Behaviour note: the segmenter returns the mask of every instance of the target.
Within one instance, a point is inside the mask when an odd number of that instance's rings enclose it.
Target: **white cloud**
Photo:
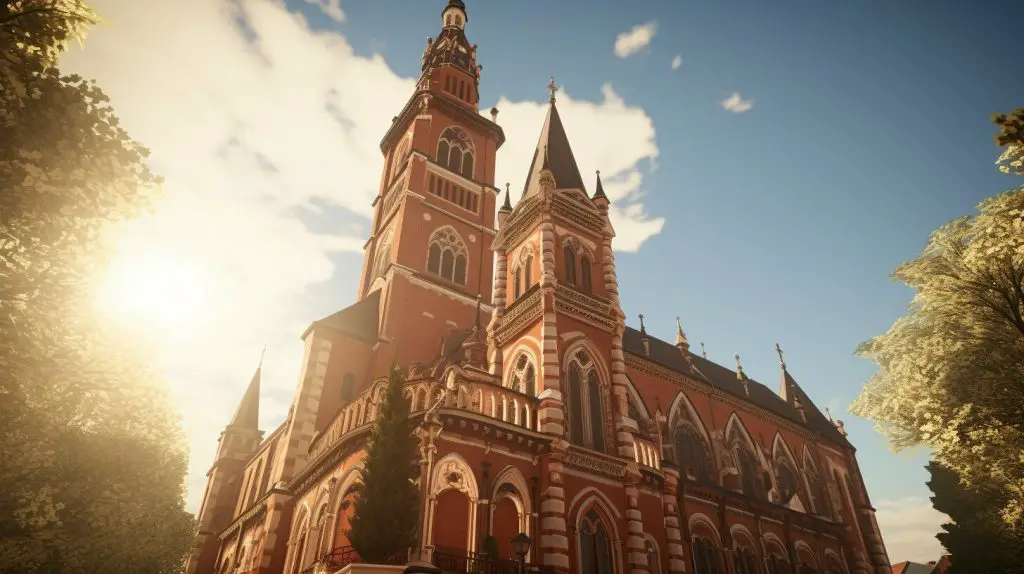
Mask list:
[[[938,560],[945,552],[935,536],[941,529],[941,525],[950,521],[946,515],[934,509],[929,500],[919,497],[910,497],[896,500],[875,500],[876,518],[891,562],[912,561],[920,563],[926,563],[931,560]]]
[[[650,218],[642,206],[643,160],[654,161],[658,155],[653,122],[641,107],[627,105],[608,83],[602,87],[603,100],[597,103],[574,99],[563,91],[558,94],[557,106],[584,181],[591,194],[596,180],[596,170],[600,169],[605,191],[612,203],[612,222],[616,232],[614,246],[617,251],[636,251],[646,239],[660,232],[664,224],[664,218]],[[498,122],[506,133],[507,141],[499,152],[496,179],[500,188],[511,181],[513,202],[519,199],[548,106],[547,102],[525,102],[513,103],[503,98],[495,105],[499,111]]]
[[[119,262],[125,268],[142,259],[187,264],[203,282],[204,314],[190,317],[168,334],[164,357],[169,383],[182,412],[191,451],[188,508],[197,509],[218,438],[249,381],[264,343],[269,345],[263,371],[262,429],[270,430],[284,418],[303,355],[298,337],[319,309],[345,307],[351,300],[310,300],[309,288],[332,278],[357,276],[359,268],[338,268],[332,253],[361,250],[383,161],[377,144],[414,89],[414,79],[398,77],[380,56],[358,57],[346,39],[336,33],[311,31],[304,19],[276,0],[182,0],[172,3],[94,0],[94,6],[108,23],[92,30],[84,51],[74,49],[63,59],[63,69],[95,79],[108,94],[128,133],[151,148],[153,167],[166,178],[167,200],[152,217],[125,226]],[[601,167],[615,210],[619,249],[632,249],[661,229],[663,221],[642,214],[639,161],[657,157],[652,121],[641,108],[627,106],[607,85],[602,102],[595,104],[562,97],[559,103],[585,173]],[[520,187],[543,119],[543,103],[499,102],[508,138],[498,174]],[[339,220],[318,233],[297,217],[298,212],[320,213],[325,206]],[[338,12],[340,2],[318,2]]]
[[[626,58],[638,52],[649,45],[655,34],[657,25],[656,21],[651,21],[644,24],[634,26],[630,31],[621,33],[617,37],[615,42],[614,51],[617,56],[621,58]]]
[[[681,67],[682,61],[681,54],[677,54],[673,59],[671,63],[671,69],[675,70]]]
[[[729,97],[719,103],[725,110],[736,113],[742,113],[750,110],[753,106],[753,100],[743,100],[739,92],[733,92]]]
[[[345,15],[341,8],[340,0],[306,0],[307,3],[314,4],[333,20],[337,22],[345,22]]]

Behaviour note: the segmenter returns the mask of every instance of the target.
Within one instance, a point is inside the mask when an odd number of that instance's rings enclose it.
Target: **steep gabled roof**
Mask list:
[[[369,294],[361,300],[342,310],[314,322],[310,327],[322,326],[348,335],[367,342],[377,342],[379,334],[378,330],[381,290],[379,289]]]
[[[551,171],[558,189],[573,188],[585,191],[585,187],[556,106],[555,101],[551,101],[531,163],[523,192],[524,197],[535,192],[531,187],[532,182],[539,179],[539,173],[546,167]]]
[[[623,334],[623,350],[632,354],[646,358],[668,369],[688,376],[706,380],[710,384],[746,401],[816,432],[841,445],[850,445],[847,440],[830,421],[818,412],[808,398],[804,404],[807,421],[805,424],[798,412],[792,405],[788,404],[766,386],[748,377],[749,398],[746,394],[736,372],[688,351],[683,352],[676,346],[668,342],[652,337],[628,326]],[[649,341],[650,355],[645,355],[643,343],[645,338]],[[815,412],[819,416],[811,416]],[[695,369],[691,369],[691,363]]]

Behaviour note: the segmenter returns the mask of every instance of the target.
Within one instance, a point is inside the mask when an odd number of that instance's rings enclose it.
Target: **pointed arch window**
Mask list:
[[[513,372],[509,382],[509,387],[518,392],[531,396],[534,396],[536,392],[536,370],[532,361],[526,353],[521,353],[516,360]]]
[[[444,130],[439,139],[436,163],[471,180],[474,175],[475,153],[475,147],[468,133],[461,128],[453,126]]]
[[[809,460],[805,460],[805,466],[804,471],[808,487],[810,498],[811,511],[819,515],[828,518],[830,517],[830,511],[828,507],[827,497],[823,481],[813,465]]]
[[[689,424],[683,424],[676,429],[674,437],[675,457],[682,476],[686,477],[691,473],[698,482],[705,483],[711,483],[711,462],[709,452],[703,437]]]
[[[576,273],[576,254],[575,250],[571,245],[567,244],[563,249],[565,279],[567,283],[575,285],[577,280]]]
[[[581,286],[584,292],[588,293],[588,294],[592,292],[592,285],[591,266],[589,258],[584,254],[580,259],[580,272]]]
[[[411,137],[406,137],[400,143],[393,156],[391,175],[391,181],[394,181],[397,176],[403,172],[412,153],[411,144]]]
[[[755,498],[763,498],[758,485],[757,470],[757,464],[754,455],[747,449],[739,446],[736,450],[736,454],[738,461],[742,490],[745,495]]]
[[[788,459],[784,458],[777,462],[777,474],[780,502],[784,504],[789,502],[797,492],[797,482],[795,472],[792,468]]]
[[[579,530],[580,563],[578,571],[582,574],[613,574],[611,538],[608,529],[595,510],[590,510],[583,519]]]
[[[514,300],[519,298],[522,293],[522,268],[516,267],[514,274]]]
[[[387,269],[390,260],[392,241],[392,230],[389,228],[378,242],[374,257],[373,273],[371,279],[374,279],[384,274]]]
[[[744,547],[736,550],[734,556],[735,574],[758,574],[756,555],[750,547]]]
[[[514,290],[514,299],[517,299],[532,287],[533,283],[533,246],[528,244],[519,251],[518,259],[515,264],[513,292]]]
[[[569,393],[569,439],[572,443],[603,452],[606,447],[602,387],[596,366],[588,354],[582,350],[575,353],[569,363],[567,384]]]
[[[720,574],[717,553],[717,548],[711,540],[703,537],[697,537],[693,539],[692,548],[694,567],[695,574]]]
[[[448,226],[437,230],[430,236],[427,261],[427,271],[449,281],[462,285],[466,285],[468,251],[460,236],[452,227]]]

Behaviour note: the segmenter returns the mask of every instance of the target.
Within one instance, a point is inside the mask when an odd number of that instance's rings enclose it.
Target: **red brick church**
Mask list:
[[[584,182],[559,115],[553,82],[547,115],[518,202],[495,186],[495,157],[505,138],[493,108],[488,117],[479,114],[477,48],[466,37],[467,10],[462,0],[448,0],[438,38],[428,40],[416,89],[381,141],[385,162],[355,304],[311,324],[302,337],[306,346],[302,369],[287,420],[267,435],[258,429],[259,371],[221,437],[199,515],[199,531],[186,571],[199,574],[333,572],[354,558],[346,534],[360,486],[360,463],[390,365],[398,364],[408,373],[408,392],[421,441],[422,547],[412,551],[452,572],[493,572],[480,556],[486,540],[505,559],[515,558],[511,540],[521,532],[533,541],[525,559],[537,571],[568,573],[890,573],[890,565],[852,447],[841,426],[818,410],[782,362],[778,393],[734,370],[718,365],[692,350],[681,326],[674,342],[660,340],[627,325],[620,305],[609,206],[599,177]]]

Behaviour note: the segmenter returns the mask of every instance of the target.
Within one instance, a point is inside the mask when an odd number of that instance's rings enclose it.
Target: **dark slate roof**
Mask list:
[[[782,400],[776,393],[757,381],[748,378],[750,397],[746,396],[742,385],[735,372],[695,354],[687,352],[699,373],[692,372],[683,354],[678,347],[668,342],[646,335],[635,329],[626,326],[623,338],[623,346],[625,351],[648,359],[670,370],[699,379],[704,379],[714,386],[739,398],[745,400],[818,433],[842,445],[849,445],[848,441],[813,405],[808,398],[804,404],[807,423],[804,423],[796,409]],[[642,342],[645,336],[650,341],[650,356],[645,354]]]
[[[368,342],[376,342],[378,337],[379,310],[382,291],[378,289],[354,304],[340,311],[314,322],[313,326],[324,326]]]
[[[229,426],[254,430],[258,430],[261,370],[261,366],[256,371],[229,425]]]
[[[556,184],[556,188],[562,189],[571,188],[586,190],[555,103],[551,101],[549,108],[531,164],[523,191],[524,196],[530,192],[530,186],[532,181],[537,178],[545,163],[552,173]]]

